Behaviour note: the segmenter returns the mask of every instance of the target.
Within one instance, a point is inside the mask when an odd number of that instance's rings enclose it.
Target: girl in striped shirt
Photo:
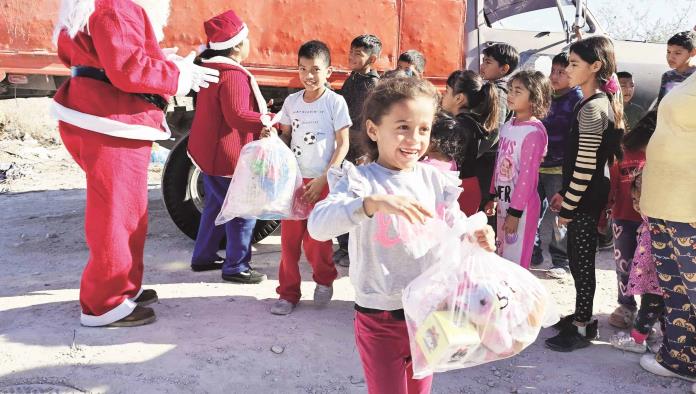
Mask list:
[[[619,90],[613,44],[607,37],[595,36],[576,42],[570,47],[569,64],[566,70],[569,76],[571,86],[580,86],[585,98],[576,106],[573,124],[567,141],[565,159],[563,167],[563,188],[552,200],[552,208],[559,212],[559,225],[567,225],[569,266],[575,283],[576,293],[575,313],[563,318],[555,327],[561,331],[558,335],[546,340],[546,345],[553,350],[567,352],[590,345],[590,340],[596,339],[598,331],[597,320],[592,320],[594,292],[596,287],[595,264],[597,241],[597,223],[601,212],[607,203],[610,187],[609,180],[605,175],[605,167],[621,156],[620,139],[624,128],[622,99],[617,94]]]

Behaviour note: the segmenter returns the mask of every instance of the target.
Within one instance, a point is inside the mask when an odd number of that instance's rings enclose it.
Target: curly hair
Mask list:
[[[459,132],[460,125],[456,118],[444,112],[439,112],[436,116],[431,129],[430,142],[431,146],[439,152],[448,156],[452,159],[459,156],[462,148],[460,143],[461,139],[453,137]]]
[[[510,87],[513,81],[519,81],[529,92],[529,99],[531,106],[531,111],[532,115],[538,118],[545,118],[550,108],[553,91],[549,79],[542,73],[538,71],[520,71],[511,77],[508,83]]]

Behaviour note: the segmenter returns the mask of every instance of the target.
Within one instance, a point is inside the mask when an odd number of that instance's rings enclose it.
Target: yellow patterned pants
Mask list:
[[[655,258],[659,282],[664,291],[665,313],[665,334],[662,346],[656,357],[657,361],[666,368],[678,374],[696,378],[696,223],[689,224],[649,218],[653,254]]]

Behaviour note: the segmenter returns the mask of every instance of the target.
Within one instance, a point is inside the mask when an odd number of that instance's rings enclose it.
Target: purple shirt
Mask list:
[[[546,129],[548,137],[548,150],[546,155],[540,167],[557,167],[562,166],[564,157],[566,138],[572,127],[574,111],[576,104],[582,100],[582,91],[577,87],[572,89],[565,94],[560,96],[554,96],[550,108],[548,115],[542,121]]]

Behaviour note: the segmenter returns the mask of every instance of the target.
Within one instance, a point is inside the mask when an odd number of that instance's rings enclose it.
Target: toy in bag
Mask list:
[[[307,219],[312,207],[301,199],[304,191],[300,170],[294,154],[273,131],[270,136],[247,144],[242,149],[233,176],[220,212],[215,221],[216,226],[222,224],[236,217],[268,220],[289,219]]]
[[[411,282],[403,292],[403,303],[409,334],[414,374],[417,379],[438,372],[469,367],[513,356],[535,341],[542,326],[550,326],[559,320],[555,304],[540,281],[527,270],[462,238],[471,229],[483,228],[487,219],[482,212],[449,229],[448,233],[442,233],[443,244],[438,247],[447,252],[440,255],[437,262]]]

